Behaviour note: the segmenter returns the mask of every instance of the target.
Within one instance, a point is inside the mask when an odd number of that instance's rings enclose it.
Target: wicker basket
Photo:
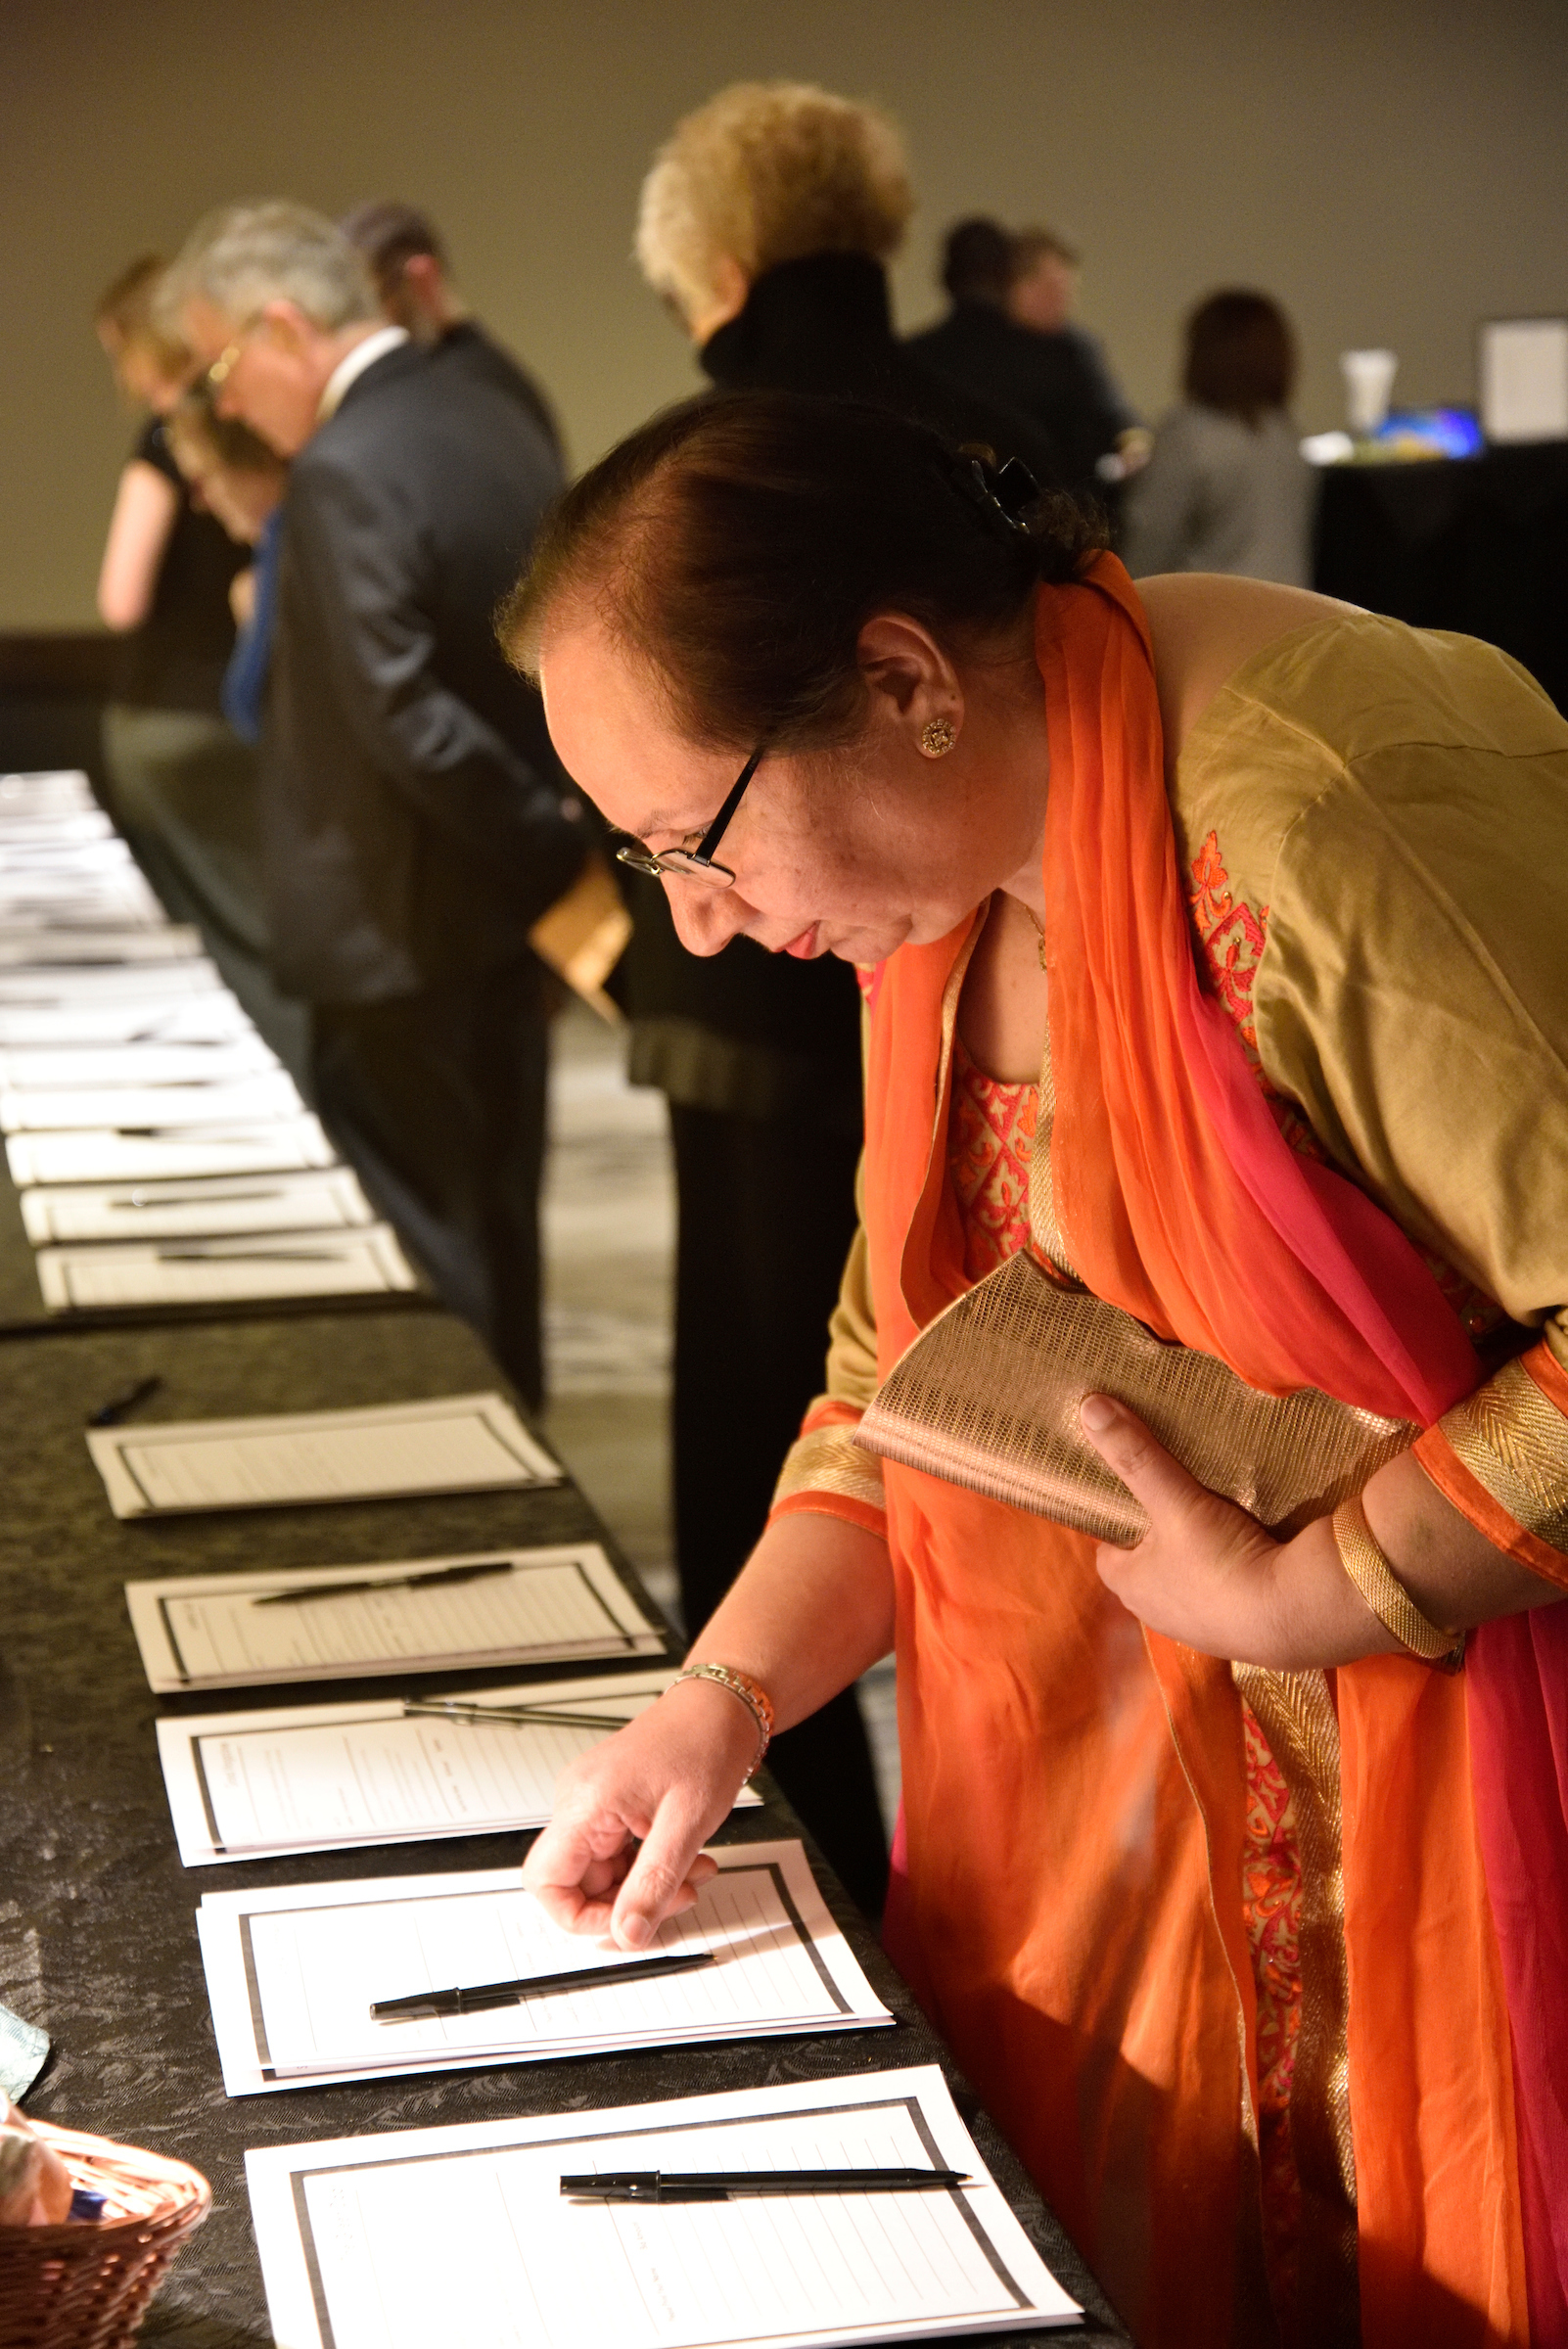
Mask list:
[[[85,2134],[31,2121],[28,2126],[63,2157],[73,2183],[108,2196],[101,2221],[37,2227],[0,2227],[0,2349],[120,2349],[134,2338],[155,2289],[171,2261],[210,2209],[211,2193],[208,2181],[185,2163]]]

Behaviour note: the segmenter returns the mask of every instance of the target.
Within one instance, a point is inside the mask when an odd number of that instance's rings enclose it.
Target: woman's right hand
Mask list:
[[[666,1918],[690,1907],[717,1866],[701,1849],[727,1816],[757,1757],[757,1728],[746,1707],[714,1681],[678,1681],[632,1724],[569,1766],[558,1783],[554,1816],[526,1858],[522,1878],[555,1922],[576,1933],[607,1935],[622,1950],[643,1950]]]

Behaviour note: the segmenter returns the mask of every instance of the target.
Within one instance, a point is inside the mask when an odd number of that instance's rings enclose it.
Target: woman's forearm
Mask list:
[[[1431,1481],[1412,1452],[1403,1453],[1375,1474],[1362,1495],[1369,1527],[1400,1581],[1432,1624],[1447,1630],[1468,1630],[1490,1619],[1551,1603],[1568,1594],[1495,1548]]]
[[[757,1728],[747,1705],[712,1680],[679,1681],[630,1725],[567,1767],[558,1782],[554,1817],[530,1853],[523,1878],[559,1924],[579,1932],[609,1933],[623,1949],[644,1948],[663,1918],[689,1906],[715,1864],[700,1848],[724,1819],[757,1757]],[[739,1579],[692,1648],[693,1660],[724,1664],[760,1681],[775,1705],[775,1728],[790,1727],[858,1676],[892,1642],[893,1578],[886,1543],[835,1517],[804,1513],[781,1518],[767,1529]]]
[[[1399,1583],[1435,1630],[1456,1634],[1498,1617],[1555,1602],[1568,1593],[1527,1570],[1494,1547],[1434,1486],[1412,1452],[1405,1452],[1376,1472],[1361,1495],[1368,1527]],[[1330,1519],[1322,1517],[1278,1548],[1269,1573],[1279,1621],[1276,1652],[1247,1659],[1290,1668],[1299,1664],[1343,1664],[1376,1653],[1401,1653],[1401,1643],[1385,1627],[1346,1569]]]
[[[778,1518],[768,1527],[739,1578],[692,1644],[689,1660],[719,1662],[748,1673],[767,1690],[775,1706],[777,1729],[787,1728],[808,1716],[889,1651],[893,1640],[894,1598],[892,1569],[886,1543],[842,1519],[804,1511]]]

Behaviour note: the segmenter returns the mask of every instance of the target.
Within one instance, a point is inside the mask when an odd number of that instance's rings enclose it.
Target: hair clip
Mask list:
[[[998,518],[1011,536],[1028,536],[1028,527],[1023,518],[1028,509],[1038,501],[1041,493],[1033,473],[1020,459],[1011,458],[998,468],[991,451],[967,446],[960,449],[956,480],[964,494],[989,517]]]

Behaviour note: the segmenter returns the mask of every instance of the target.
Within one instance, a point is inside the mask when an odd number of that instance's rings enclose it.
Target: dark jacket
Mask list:
[[[945,320],[910,338],[904,346],[917,360],[943,376],[957,390],[995,400],[1024,414],[1055,446],[1067,484],[1077,490],[1096,488],[1096,463],[1113,449],[1120,434],[1138,421],[1112,381],[1095,339],[1072,326],[1047,334],[1017,323],[995,304],[966,299],[955,303]]]
[[[561,438],[556,416],[540,386],[508,349],[489,337],[476,321],[467,318],[447,329],[434,346],[433,355],[440,362],[497,390],[516,402],[536,425],[558,459],[561,455]]]
[[[550,747],[537,696],[508,667],[494,638],[493,612],[518,576],[544,509],[561,485],[558,463],[515,402],[406,345],[373,362],[293,462],[285,511],[271,686],[261,748],[263,838],[277,974],[286,990],[325,1003],[378,1003],[489,968],[526,952],[528,928],[576,876],[587,828]]]
[[[859,996],[853,969],[829,956],[808,963],[771,954],[743,937],[712,958],[692,957],[678,944],[662,884],[646,883],[634,892],[635,933],[625,960],[626,995],[632,1018],[631,1075],[686,1106],[799,1122],[857,1132],[860,1111]],[[913,358],[894,335],[885,270],[867,255],[830,253],[780,265],[756,281],[742,313],[717,331],[699,354],[705,371],[721,392],[765,389],[874,401],[931,424],[951,439],[988,441],[1001,458],[1020,455],[1043,482],[1056,478],[1053,451],[1037,425],[951,386]]]

